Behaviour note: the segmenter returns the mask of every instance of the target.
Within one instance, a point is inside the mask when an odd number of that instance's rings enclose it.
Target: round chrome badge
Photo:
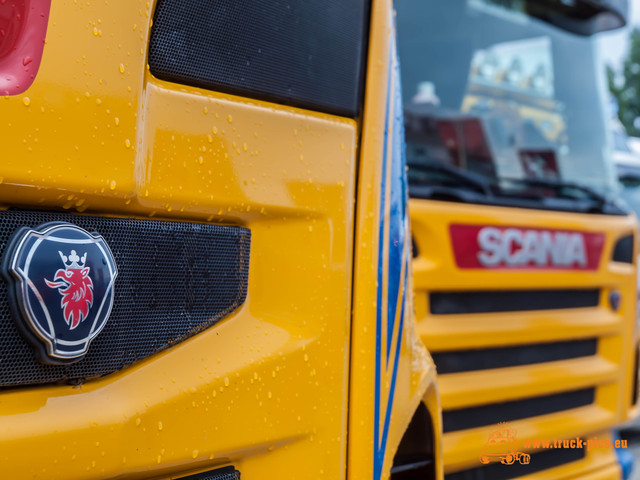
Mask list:
[[[87,353],[90,343],[105,326],[112,308],[114,297],[114,286],[117,270],[111,251],[101,236],[92,234],[77,226],[66,223],[48,223],[34,229],[22,228],[15,233],[6,251],[3,266],[3,274],[9,285],[9,297],[17,326],[26,339],[35,347],[38,358],[41,362],[50,364],[71,363],[79,360]]]

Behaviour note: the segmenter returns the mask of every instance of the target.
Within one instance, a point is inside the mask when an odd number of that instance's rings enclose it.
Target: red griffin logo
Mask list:
[[[57,270],[54,277],[54,281],[45,280],[48,287],[59,289],[59,292],[62,296],[61,305],[66,323],[69,325],[71,330],[75,329],[87,316],[90,309],[93,303],[93,283],[89,275],[90,267],[85,267],[87,252],[80,259],[75,250],[71,250],[71,254],[67,257],[60,250],[59,253],[64,264],[65,268]]]

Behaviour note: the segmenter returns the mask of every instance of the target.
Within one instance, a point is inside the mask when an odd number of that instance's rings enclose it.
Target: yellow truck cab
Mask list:
[[[415,299],[419,335],[436,362],[443,415],[443,451],[446,480],[509,479],[620,479],[621,471],[613,448],[523,448],[568,439],[611,439],[611,429],[636,415],[637,397],[636,259],[638,238],[636,218],[617,203],[603,74],[593,36],[596,32],[624,24],[626,1],[529,1],[457,0],[416,2],[396,0],[397,22],[407,145]],[[483,464],[482,450],[497,424],[506,421],[517,434],[520,450],[531,455],[528,465]]]
[[[15,479],[302,479],[442,478],[440,408],[433,363],[415,330],[402,117],[392,6],[389,0],[272,1],[218,0],[10,0],[0,2],[0,251],[3,280],[0,285],[0,477]]]

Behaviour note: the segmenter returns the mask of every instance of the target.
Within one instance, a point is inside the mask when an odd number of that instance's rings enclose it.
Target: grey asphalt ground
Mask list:
[[[633,454],[635,459],[634,466],[630,479],[631,480],[640,480],[640,418],[627,425],[620,431],[621,438],[626,438],[628,441],[629,448]]]
[[[640,480],[640,439],[637,439],[633,445],[629,445],[634,454],[635,460],[634,468],[630,480]]]

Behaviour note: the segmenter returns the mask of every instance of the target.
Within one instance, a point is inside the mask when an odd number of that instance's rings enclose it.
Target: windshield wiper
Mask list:
[[[409,193],[412,198],[418,198],[462,202],[472,204],[479,204],[536,209],[617,215],[627,215],[626,211],[614,202],[586,186],[578,184],[553,180],[524,178],[500,178],[499,183],[485,179],[471,172],[466,172],[439,162],[423,162],[417,163],[407,162],[410,169],[409,182]],[[555,193],[550,195],[540,191],[530,190],[521,187],[535,187],[551,190]],[[411,171],[427,173],[426,178],[412,179]],[[504,184],[512,183],[511,189]]]
[[[421,162],[419,163],[407,162],[410,169],[418,170],[429,173],[437,173],[442,175],[448,179],[456,181],[455,187],[459,188],[465,185],[482,194],[488,197],[494,196],[490,184],[481,178],[471,174],[439,162]],[[439,181],[434,178],[429,178],[428,183],[432,185],[451,186],[448,182]]]
[[[572,182],[565,182],[557,180],[534,178],[502,178],[501,181],[524,185],[534,187],[540,187],[552,189],[558,198],[562,198],[576,200],[583,200],[587,199],[596,203],[601,211],[609,202],[605,197],[588,187]],[[570,195],[566,190],[573,190],[581,193],[577,195]]]

